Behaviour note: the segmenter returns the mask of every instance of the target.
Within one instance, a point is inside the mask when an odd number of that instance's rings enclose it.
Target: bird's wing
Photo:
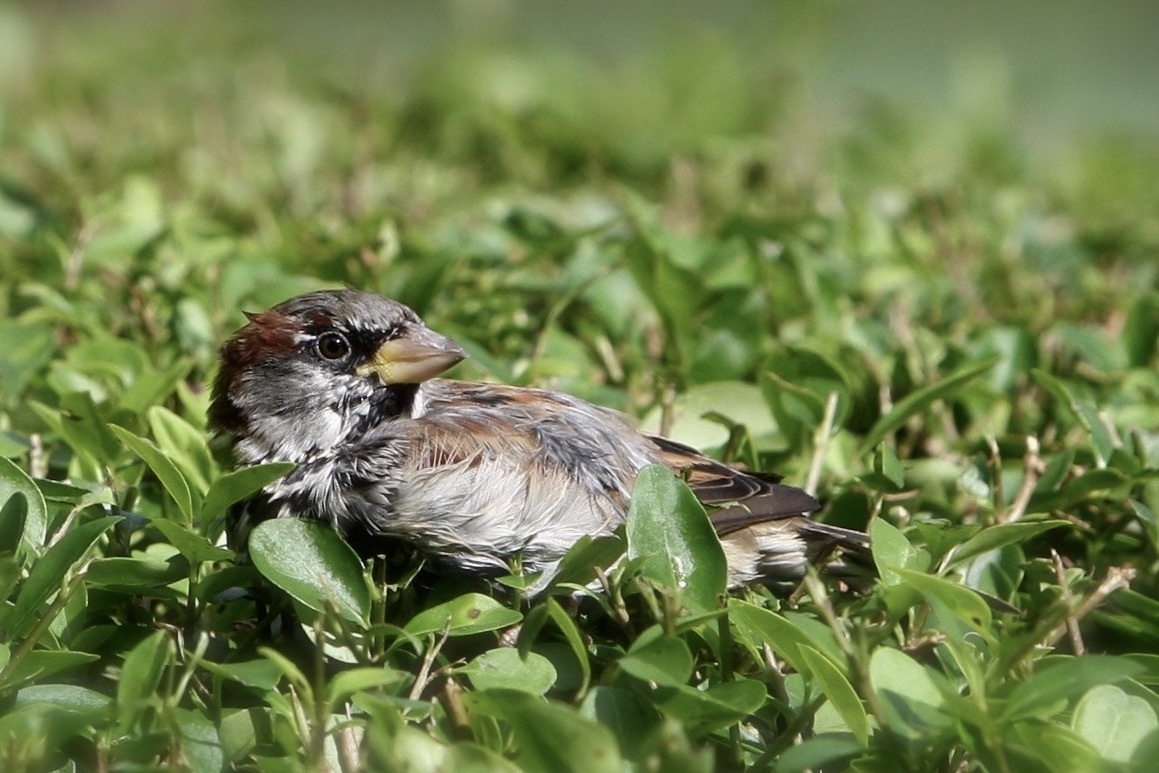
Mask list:
[[[779,484],[779,476],[741,471],[708,457],[691,447],[657,436],[648,436],[663,463],[687,481],[690,487],[703,504],[720,507],[709,515],[719,535],[724,536],[755,524],[812,513],[821,507],[818,501],[802,490]]]
[[[584,535],[609,535],[622,522],[636,471],[647,463],[639,435],[616,415],[563,394],[495,385],[436,380],[423,385],[422,404],[412,419],[405,422],[405,451],[395,478],[397,486],[391,493],[392,514],[379,528],[417,540],[431,551],[465,562],[521,554],[525,566],[539,567],[556,560]]]

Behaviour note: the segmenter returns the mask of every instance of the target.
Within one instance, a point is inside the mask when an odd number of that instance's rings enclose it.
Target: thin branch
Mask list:
[[[1037,438],[1033,436],[1026,436],[1027,449],[1024,459],[1024,475],[1018,491],[1008,510],[998,519],[998,523],[1013,523],[1021,519],[1025,513],[1038,481],[1045,468],[1039,454],[1039,444]]]
[[[1065,605],[1068,611],[1065,622],[1066,627],[1071,639],[1073,651],[1076,656],[1080,656],[1085,653],[1085,647],[1082,639],[1077,620],[1074,615],[1074,597],[1070,590],[1065,574],[1065,568],[1058,552],[1052,548],[1051,554],[1057,580],[1060,587]]]
[[[438,640],[426,653],[415,682],[408,696],[410,700],[418,700],[430,679],[430,669],[439,652],[448,640],[451,622],[449,617]]]
[[[1067,633],[1068,626],[1072,619],[1076,624],[1108,600],[1110,596],[1117,591],[1128,587],[1135,576],[1135,569],[1128,567],[1112,567],[1104,580],[1077,610],[1072,615],[1068,615],[1067,623],[1057,627],[1042,643],[1048,646],[1052,646]]]
[[[827,395],[822,422],[817,428],[814,434],[814,449],[804,489],[809,495],[815,495],[828,450],[830,439],[832,434],[838,400],[838,394],[835,390]]]
[[[346,702],[345,709],[347,724],[338,730],[335,741],[339,763],[342,773],[357,773],[363,769],[359,741],[353,721],[350,703]]]
[[[995,437],[987,433],[986,440],[990,452],[989,461],[991,472],[991,484],[993,508],[995,513],[1001,513],[1004,506],[1005,496],[1002,475],[1002,463],[1000,451]]]

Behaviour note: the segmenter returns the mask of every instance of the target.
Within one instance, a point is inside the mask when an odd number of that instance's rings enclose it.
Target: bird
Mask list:
[[[491,579],[509,572],[516,561],[526,572],[539,572],[543,588],[569,549],[583,538],[611,536],[626,520],[636,475],[648,465],[662,465],[681,477],[707,509],[726,556],[729,587],[799,581],[811,564],[840,551],[864,559],[868,552],[867,535],[814,520],[820,502],[803,490],[781,483],[779,476],[731,467],[685,444],[637,429],[624,414],[558,391],[439,377],[467,356],[460,344],[433,330],[407,305],[374,293],[349,288],[305,293],[259,313],[246,313],[247,323],[220,348],[220,367],[212,387],[208,418],[215,431],[231,438],[240,465],[293,462],[293,470],[260,491],[259,518],[294,517],[329,523],[365,558],[377,551],[378,537],[407,544],[437,567]],[[232,542],[241,542],[257,517],[249,516]]]

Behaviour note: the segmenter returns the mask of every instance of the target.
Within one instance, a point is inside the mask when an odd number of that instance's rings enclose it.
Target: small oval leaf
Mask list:
[[[255,494],[267,485],[293,470],[297,466],[289,462],[276,462],[247,467],[222,475],[211,484],[201,509],[200,520],[203,525],[225,512],[230,506]]]
[[[467,675],[475,689],[482,690],[497,688],[506,688],[538,695],[544,694],[554,685],[557,678],[557,671],[547,658],[534,652],[527,653],[526,657],[522,657],[516,648],[504,647],[485,652],[473,660],[458,672]]]
[[[0,456],[0,504],[7,503],[13,494],[18,492],[24,495],[27,507],[24,520],[22,538],[25,545],[35,550],[44,545],[47,535],[47,506],[44,496],[32,479],[22,469],[6,458]]]
[[[294,518],[276,518],[258,524],[250,534],[248,548],[253,563],[264,576],[307,607],[323,613],[333,608],[344,618],[365,627],[369,624],[370,596],[363,574],[363,564],[351,548],[334,530],[323,524]]]
[[[46,552],[44,556],[33,564],[29,575],[5,624],[10,636],[19,637],[27,633],[37,617],[43,614],[42,606],[59,589],[68,572],[87,552],[106,531],[123,518],[116,516],[107,516],[81,525],[71,530]]]
[[[445,628],[451,636],[463,636],[510,627],[522,621],[522,615],[517,611],[505,607],[493,598],[477,593],[468,593],[419,613],[403,627],[406,632],[413,635],[442,632]]]
[[[864,456],[882,441],[886,435],[900,427],[912,416],[924,410],[936,400],[947,398],[966,384],[987,371],[1000,361],[1000,357],[991,357],[963,368],[948,376],[940,381],[917,390],[898,401],[888,413],[878,419],[863,439],[859,455]]]
[[[626,526],[629,559],[641,559],[642,574],[660,586],[677,591],[691,612],[703,612],[717,609],[727,586],[727,567],[720,541],[702,505],[686,484],[663,466],[651,465],[640,471],[634,486]]]
[[[109,425],[109,429],[131,450],[142,459],[157,477],[166,491],[175,502],[185,522],[191,522],[194,510],[192,493],[187,481],[174,463],[149,441],[136,435],[117,425]]]
[[[658,636],[647,639],[642,636],[632,645],[627,654],[618,661],[620,667],[626,672],[640,679],[664,686],[679,686],[687,683],[693,671],[694,661],[691,651],[683,639],[670,636]]]

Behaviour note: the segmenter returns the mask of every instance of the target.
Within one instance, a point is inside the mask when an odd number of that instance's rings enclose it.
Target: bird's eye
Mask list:
[[[327,332],[318,337],[316,344],[317,351],[320,356],[328,360],[339,360],[345,358],[350,352],[350,346],[348,341],[342,334],[335,332]]]

